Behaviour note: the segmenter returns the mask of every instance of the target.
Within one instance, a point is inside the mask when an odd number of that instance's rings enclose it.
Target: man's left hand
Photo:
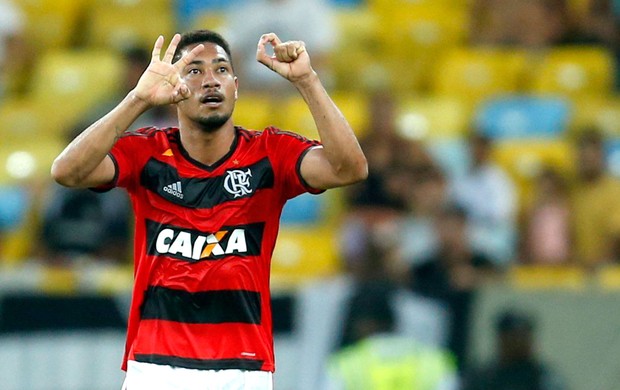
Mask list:
[[[292,41],[282,42],[275,33],[269,33],[261,36],[258,44],[256,58],[258,61],[290,81],[294,83],[301,81],[310,76],[314,75],[309,56],[307,52],[303,41]],[[274,53],[271,57],[266,52],[266,44],[270,44],[273,47]]]

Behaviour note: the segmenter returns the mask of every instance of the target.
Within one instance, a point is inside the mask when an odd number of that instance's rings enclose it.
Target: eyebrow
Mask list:
[[[219,57],[214,59],[210,62],[213,64],[222,63],[230,63],[227,59],[222,57]],[[206,63],[204,60],[195,60],[186,65],[188,66],[191,65],[202,65]]]

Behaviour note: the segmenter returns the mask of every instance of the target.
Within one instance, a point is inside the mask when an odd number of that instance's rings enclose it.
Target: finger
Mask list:
[[[286,51],[288,56],[293,60],[297,59],[298,55],[296,50],[297,48],[296,47],[297,43],[291,43],[287,45],[286,46]]]
[[[181,57],[174,65],[179,71],[183,69],[186,65],[190,64],[196,57],[199,53],[203,51],[205,47],[204,44],[200,44],[196,46],[192,49],[192,50]]]
[[[257,61],[258,61],[273,70],[273,62],[274,58],[268,54],[267,55],[266,48],[266,44],[272,39],[279,39],[272,33],[268,34],[265,34],[261,36],[257,45],[257,50],[256,57]]]
[[[297,55],[299,55],[304,52],[306,51],[305,43],[304,41],[299,41],[297,46],[296,44],[296,51]]]
[[[152,62],[159,61],[160,59],[161,50],[164,42],[164,38],[161,34],[157,39],[154,45],[154,47],[152,53]]]
[[[170,43],[165,53],[164,57],[162,61],[167,63],[171,63],[175,52],[179,42],[181,38],[180,34],[175,34]]]
[[[283,44],[275,47],[274,51],[276,59],[279,61],[284,62],[290,62],[294,59],[290,57],[290,56],[288,52],[288,47],[291,45],[287,44]]]

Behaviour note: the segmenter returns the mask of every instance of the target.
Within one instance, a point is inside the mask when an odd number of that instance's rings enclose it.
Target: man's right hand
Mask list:
[[[139,80],[133,92],[135,96],[150,106],[154,106],[177,103],[190,97],[191,93],[188,87],[181,77],[181,71],[185,66],[193,61],[196,56],[204,49],[204,45],[199,44],[173,64],[172,60],[178,44],[181,38],[179,34],[175,34],[170,43],[164,55],[163,59],[160,59],[161,51],[164,41],[163,36],[159,36],[154,45],[151,62]]]

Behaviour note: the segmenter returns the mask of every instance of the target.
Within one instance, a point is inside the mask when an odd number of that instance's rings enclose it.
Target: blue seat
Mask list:
[[[24,187],[4,185],[0,187],[0,231],[4,231],[11,230],[18,227],[22,222],[27,212],[30,202],[30,196]]]
[[[571,107],[568,101],[564,99],[551,97],[539,97],[519,95],[510,95],[486,101],[478,108],[475,119],[477,130],[483,134],[493,139],[554,139],[562,137],[567,128]]]
[[[610,172],[616,177],[620,177],[620,139],[612,139],[606,142],[605,147],[607,166]]]
[[[286,203],[281,216],[281,223],[284,225],[293,225],[314,224],[320,221],[322,216],[323,195],[314,195],[307,193],[305,193],[290,200]]]
[[[226,10],[230,7],[241,5],[248,0],[178,0],[176,5],[178,21],[180,25],[192,23],[194,17],[207,11],[221,12]]]

